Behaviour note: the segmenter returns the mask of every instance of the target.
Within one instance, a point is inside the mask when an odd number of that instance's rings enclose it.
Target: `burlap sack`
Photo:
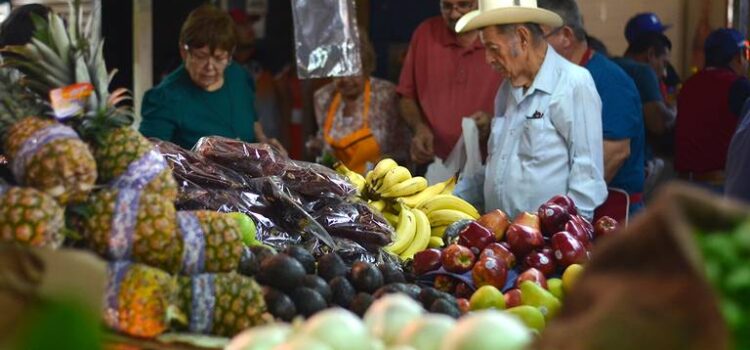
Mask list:
[[[707,230],[732,228],[743,219],[750,216],[750,208],[683,183],[673,183],[665,188],[644,214],[638,217],[620,234],[602,241],[595,249],[592,259],[573,290],[566,294],[563,312],[545,330],[534,349],[576,350],[625,349],[648,350],[685,349],[732,349],[731,338],[718,308],[716,296],[704,277],[702,257],[694,240],[695,228]]]

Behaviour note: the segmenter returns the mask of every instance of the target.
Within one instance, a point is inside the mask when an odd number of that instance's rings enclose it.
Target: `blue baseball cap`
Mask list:
[[[742,34],[736,30],[728,28],[722,28],[711,32],[704,42],[704,51],[707,65],[722,65],[727,63],[736,55],[742,52],[743,49],[747,48],[747,42]]]
[[[671,25],[664,25],[656,14],[650,12],[637,14],[627,22],[625,29],[625,36],[629,44],[632,43],[636,38],[642,34],[652,32],[662,33],[671,27]]]

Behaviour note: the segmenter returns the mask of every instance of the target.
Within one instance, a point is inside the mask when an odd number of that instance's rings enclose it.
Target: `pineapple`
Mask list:
[[[109,327],[129,335],[140,337],[155,337],[163,333],[170,327],[171,317],[180,318],[180,314],[176,306],[177,287],[176,280],[169,274],[158,269],[139,264],[115,263],[109,265],[109,278],[105,303],[104,321]]]
[[[175,217],[176,213],[173,203],[165,200],[159,194],[141,193],[137,198],[137,208],[134,213],[131,208],[116,210],[119,196],[129,194],[121,192],[129,190],[103,189],[92,195],[86,208],[86,215],[82,219],[82,227],[84,236],[94,251],[112,260],[124,260],[131,259],[136,262],[162,268],[170,272],[176,272],[180,270],[182,262],[182,244],[177,244],[177,230]],[[131,233],[130,244],[113,236],[113,225],[116,212],[119,217],[128,213],[133,213],[134,226]]]
[[[144,137],[132,128],[132,111],[128,108],[115,106],[120,102],[128,98],[126,90],[120,89],[110,95],[108,87],[110,81],[103,56],[103,41],[94,35],[98,30],[98,18],[92,16],[84,27],[80,6],[80,0],[76,0],[71,6],[70,15],[66,25],[58,15],[51,13],[47,22],[35,21],[36,30],[31,43],[20,47],[10,47],[8,50],[21,57],[6,60],[7,65],[18,69],[25,74],[24,83],[43,98],[47,98],[50,90],[78,83],[91,83],[95,89],[88,98],[83,116],[71,122],[84,139],[91,144],[98,169],[99,183],[109,183],[121,177],[131,165],[156,148]],[[162,194],[167,200],[174,201],[177,196],[177,185],[165,161],[162,157],[158,162],[151,165],[164,168],[143,186],[146,192]]]
[[[190,277],[178,277],[179,293],[179,308],[190,320],[189,330],[192,332],[231,337],[246,329],[267,323],[273,319],[266,311],[266,306],[260,286],[252,278],[233,273],[224,273],[222,274],[203,274]]]
[[[0,238],[4,241],[10,241],[29,246],[40,247],[57,248],[61,246],[64,240],[64,211],[52,197],[33,188],[11,187],[0,189]]]
[[[192,212],[178,212],[178,223],[191,222],[185,217],[191,217],[196,218],[204,235],[205,256],[203,268],[195,272],[225,272],[236,271],[245,252],[246,248],[242,240],[242,233],[235,219],[228,214],[208,211],[196,211]],[[184,247],[186,240],[186,228],[181,224],[180,242]],[[185,247],[186,254],[188,249],[194,250],[196,248],[191,248]],[[183,266],[183,272],[187,272],[185,268]]]
[[[20,166],[12,167],[14,175],[19,184],[36,188],[50,195],[63,205],[84,201],[96,182],[97,171],[94,159],[88,147],[71,128],[65,126],[50,118],[38,117],[44,112],[40,102],[35,100],[30,92],[14,82],[6,68],[0,71],[0,94],[3,98],[0,104],[0,134],[4,152],[11,162],[21,162]],[[52,130],[53,127],[66,132],[66,136],[56,138],[32,151],[23,159],[19,153],[24,147],[34,143],[46,131]]]

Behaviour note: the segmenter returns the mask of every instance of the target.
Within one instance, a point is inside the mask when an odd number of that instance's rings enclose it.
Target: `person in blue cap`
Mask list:
[[[750,95],[750,82],[747,78],[749,52],[747,42],[741,33],[733,29],[722,28],[712,32],[707,38],[704,45],[706,61],[706,67],[686,81],[678,99],[678,113],[675,130],[675,169],[681,178],[721,192],[725,182],[725,168],[730,141],[738,125],[744,103]]]
[[[641,35],[647,33],[662,33],[671,27],[670,25],[664,25],[656,14],[649,12],[645,13],[640,13],[632,17],[627,23],[625,29],[625,36],[629,44],[631,44]]]

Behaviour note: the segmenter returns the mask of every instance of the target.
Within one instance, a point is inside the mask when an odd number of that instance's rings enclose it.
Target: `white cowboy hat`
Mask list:
[[[493,25],[524,23],[528,22],[546,25],[553,27],[560,27],[563,23],[562,18],[557,14],[548,10],[538,8],[536,0],[479,0],[478,10],[471,11],[460,18],[456,25],[456,32],[460,33]]]

